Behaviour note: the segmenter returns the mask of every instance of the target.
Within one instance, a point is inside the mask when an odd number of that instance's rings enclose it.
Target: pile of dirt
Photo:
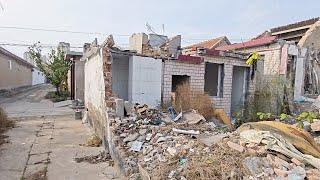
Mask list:
[[[73,159],[78,163],[85,162],[92,164],[95,164],[105,162],[110,162],[109,164],[113,162],[111,159],[111,157],[108,153],[104,152],[101,152],[97,155],[92,155],[81,157],[77,157]]]

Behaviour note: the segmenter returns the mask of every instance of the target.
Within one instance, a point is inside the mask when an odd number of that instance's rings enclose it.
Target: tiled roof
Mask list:
[[[273,43],[274,41],[275,43],[276,37],[274,36],[266,36],[256,39],[240,43],[238,43],[230,45],[217,47],[216,50],[232,50],[246,48],[259,46]]]
[[[315,18],[303,21],[298,22],[291,24],[289,24],[287,25],[274,28],[273,27],[270,31],[272,32],[270,33],[274,33],[277,32],[291,29],[296,28],[298,28],[304,26],[311,25],[318,21],[320,18],[318,17],[319,18]]]
[[[183,49],[189,49],[189,48],[193,49],[200,48],[206,48],[210,49],[215,47],[214,46],[218,44],[218,43],[224,39],[225,39],[229,40],[225,37],[227,36],[224,36],[220,37],[213,39],[205,41],[192,45],[186,47]]]
[[[0,48],[0,53],[1,53],[14,59],[18,62],[22,63],[22,64],[31,68],[35,67],[24,59],[16,55],[5,49],[1,47]]]

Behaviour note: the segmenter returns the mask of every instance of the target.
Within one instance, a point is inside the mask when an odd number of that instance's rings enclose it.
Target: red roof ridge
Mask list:
[[[232,45],[221,46],[214,49],[218,50],[232,50],[244,48],[253,47],[269,44],[270,44],[276,40],[278,38],[275,36],[265,36],[263,37],[240,43],[230,44]]]
[[[183,48],[185,49],[197,47],[211,48],[225,38],[228,38],[225,36],[222,36],[208,40],[203,41],[192,45],[190,45],[186,47]],[[213,44],[208,44],[208,43],[212,43]],[[206,47],[206,46],[210,46],[211,47]]]

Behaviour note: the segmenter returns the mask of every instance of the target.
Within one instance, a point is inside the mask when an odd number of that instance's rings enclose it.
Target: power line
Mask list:
[[[108,35],[110,34],[98,32],[92,32],[76,31],[62,30],[52,29],[36,28],[23,27],[9,26],[0,26],[0,29],[11,29],[20,30],[37,31],[53,32],[62,33],[66,33],[79,34],[96,35]],[[121,34],[114,34],[112,35],[119,36],[129,36],[131,35]]]
[[[36,31],[53,32],[60,33],[64,33],[79,34],[96,35],[101,35],[105,36],[110,34],[107,33],[99,32],[92,32],[78,31],[62,30],[54,29],[36,28],[25,27],[9,26],[0,26],[0,29],[10,29],[19,30]],[[209,40],[213,38],[211,38],[182,38],[189,41],[196,41]],[[124,37],[128,37],[132,35],[127,34],[112,34],[111,32],[112,35],[117,36]],[[228,40],[234,40],[236,41],[248,39],[250,38],[241,38],[235,39],[237,38],[233,38]]]
[[[0,45],[3,46],[12,46],[25,47],[29,47],[33,45],[34,44],[28,44],[16,43],[12,43],[0,42]],[[58,46],[59,45],[47,44],[41,44],[41,47],[46,48],[53,48]],[[70,46],[70,48],[84,48],[81,46]]]

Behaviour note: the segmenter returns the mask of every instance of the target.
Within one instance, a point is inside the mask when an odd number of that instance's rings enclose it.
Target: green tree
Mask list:
[[[67,78],[68,72],[70,68],[72,63],[71,61],[67,61],[65,60],[65,56],[66,52],[61,48],[57,48],[56,50],[53,50],[53,48],[49,54],[49,62],[45,62],[43,59],[42,52],[42,47],[40,43],[41,42],[38,42],[28,48],[29,50],[28,52],[30,56],[30,58],[34,60],[37,66],[40,70],[42,72],[43,72],[48,81],[56,87],[57,94],[60,95],[62,82]]]

